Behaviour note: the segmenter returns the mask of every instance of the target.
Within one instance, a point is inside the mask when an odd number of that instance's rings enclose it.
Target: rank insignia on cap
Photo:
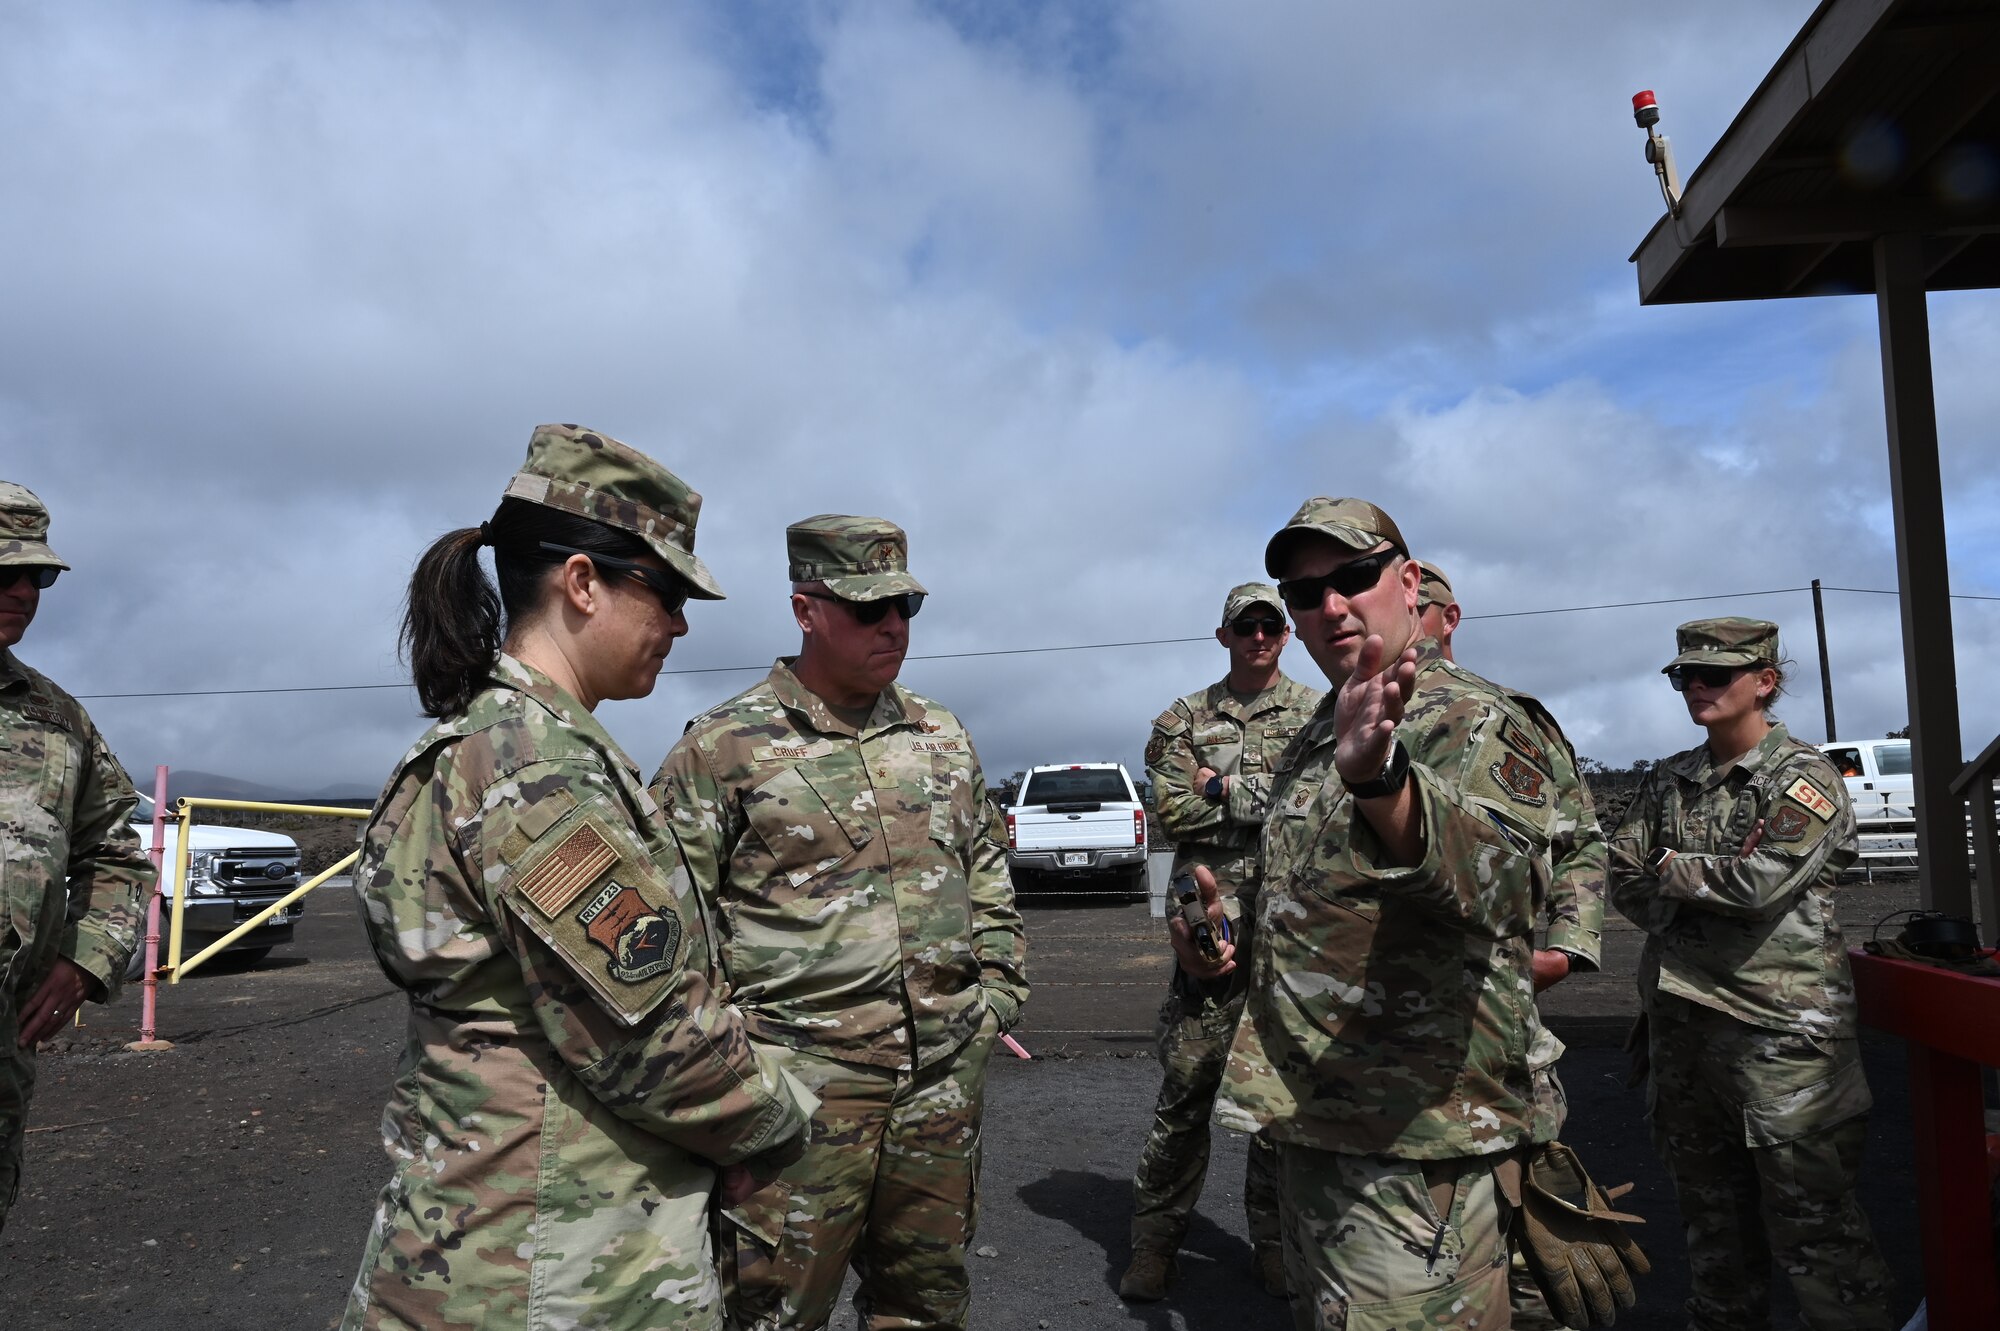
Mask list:
[[[1149,740],[1145,750],[1144,756],[1146,764],[1150,766],[1156,764],[1164,757],[1168,744],[1167,737],[1156,732]]]
[[[1780,842],[1798,841],[1810,826],[1811,820],[1805,811],[1790,804],[1780,806],[1767,820],[1766,830],[1772,840]]]
[[[1837,810],[1836,803],[1806,778],[1801,777],[1785,791],[1786,796],[1795,800],[1807,810],[1822,820],[1829,820]]]
[[[620,856],[592,821],[584,821],[519,880],[519,891],[543,914],[553,916],[562,910],[596,879],[618,862]]]
[[[652,909],[639,892],[611,879],[575,917],[590,939],[612,956],[606,968],[613,978],[633,985],[672,968],[675,961],[682,928],[677,916]]]
[[[1511,752],[1504,754],[1501,761],[1490,766],[1490,773],[1509,797],[1520,803],[1536,806],[1545,805],[1546,797],[1543,793],[1544,775],[1516,754]]]
[[[1532,763],[1546,772],[1550,766],[1546,753],[1542,747],[1526,734],[1524,730],[1512,720],[1503,721],[1500,737],[1504,743],[1513,748]]]

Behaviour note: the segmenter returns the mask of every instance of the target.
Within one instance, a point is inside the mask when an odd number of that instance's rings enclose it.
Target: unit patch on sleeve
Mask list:
[[[681,935],[681,925],[677,916],[653,910],[636,889],[620,884],[614,877],[574,916],[591,941],[611,955],[606,969],[613,978],[627,984],[637,984],[674,967]]]
[[[1510,718],[1503,722],[1500,732],[1501,741],[1515,750],[1545,772],[1551,768],[1545,750],[1520,725]]]
[[[1533,806],[1542,806],[1547,802],[1543,790],[1545,776],[1514,752],[1504,754],[1501,761],[1490,766],[1490,774],[1509,797],[1517,802]]]
[[[1790,842],[1800,840],[1811,824],[1811,820],[1805,811],[1791,804],[1783,804],[1766,820],[1766,832],[1774,842]]]
[[[1168,744],[1168,737],[1156,730],[1152,735],[1148,742],[1144,752],[1144,759],[1148,766],[1157,764],[1165,755]]]
[[[1836,803],[1806,778],[1801,777],[1785,790],[1785,795],[1796,801],[1823,821],[1831,818],[1837,809]]]
[[[586,818],[558,844],[543,856],[517,881],[521,894],[546,916],[553,916],[559,913],[600,876],[618,862],[619,855],[592,819]]]

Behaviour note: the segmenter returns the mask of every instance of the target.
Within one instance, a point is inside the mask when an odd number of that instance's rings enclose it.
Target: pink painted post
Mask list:
[[[156,769],[152,835],[149,856],[156,870],[156,883],[148,899],[140,1040],[126,1046],[133,1050],[151,1051],[173,1048],[170,1042],[158,1040],[156,1031],[157,971],[159,957],[162,892],[160,876],[164,874],[164,851],[169,767],[160,764]]]

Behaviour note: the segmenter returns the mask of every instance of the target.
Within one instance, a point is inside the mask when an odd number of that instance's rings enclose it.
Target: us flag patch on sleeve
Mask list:
[[[1836,803],[1806,778],[1800,777],[1784,793],[1823,821],[1831,819],[1837,808]]]
[[[582,891],[618,862],[619,855],[591,820],[580,824],[518,880],[518,888],[522,895],[545,915],[554,916],[580,895]]]

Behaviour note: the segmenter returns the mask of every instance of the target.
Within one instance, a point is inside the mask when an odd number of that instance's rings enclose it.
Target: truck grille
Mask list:
[[[299,856],[296,850],[268,850],[230,849],[218,853],[212,869],[212,878],[217,884],[235,888],[262,888],[285,889],[296,885],[299,879]]]

